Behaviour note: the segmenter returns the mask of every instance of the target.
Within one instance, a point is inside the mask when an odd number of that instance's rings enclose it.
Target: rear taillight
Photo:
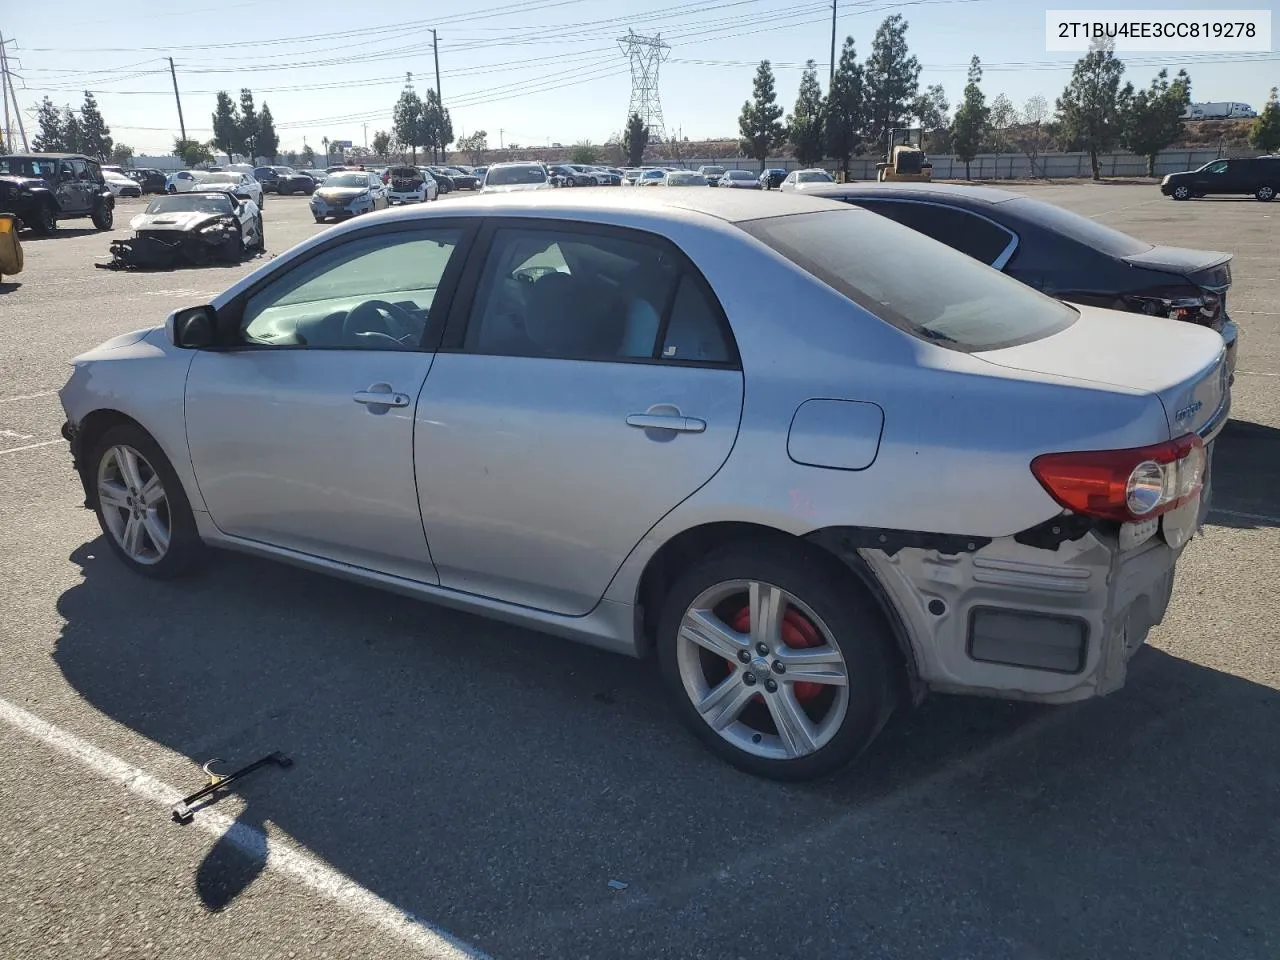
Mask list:
[[[1150,519],[1173,509],[1199,493],[1203,483],[1206,461],[1203,441],[1196,434],[1189,434],[1175,440],[1147,447],[1118,450],[1043,454],[1032,461],[1031,470],[1048,493],[1062,506],[1076,513],[1121,522],[1130,522]]]
[[[1162,287],[1124,297],[1129,309],[1136,312],[1209,326],[1217,326],[1222,312],[1222,298],[1219,294],[1193,286]]]

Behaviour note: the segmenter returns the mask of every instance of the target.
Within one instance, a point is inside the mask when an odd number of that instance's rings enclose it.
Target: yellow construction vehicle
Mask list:
[[[882,182],[930,182],[932,178],[932,166],[921,146],[921,130],[917,128],[891,129],[888,138],[888,150],[885,160],[876,164],[876,180]]]

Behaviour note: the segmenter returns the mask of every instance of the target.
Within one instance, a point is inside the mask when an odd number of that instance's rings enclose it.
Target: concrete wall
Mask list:
[[[989,154],[978,155],[969,165],[970,178],[978,180],[1042,177],[1059,178],[1088,178],[1093,176],[1088,153],[1049,153],[1039,155],[1034,173],[1030,161],[1023,153],[999,155]],[[1157,176],[1198,167],[1220,156],[1218,149],[1169,149],[1158,155],[1155,168]],[[1101,174],[1106,177],[1141,177],[1146,175],[1146,159],[1129,153],[1112,153],[1099,156]],[[964,179],[965,164],[954,156],[930,155],[935,179]],[[683,165],[693,168],[704,164],[721,166],[727,169],[760,170],[760,165],[754,161],[739,158],[730,160],[688,160]],[[875,179],[875,167],[878,157],[865,156],[850,163],[850,176],[854,179]],[[776,158],[766,161],[767,168],[796,169],[801,166],[792,158]],[[836,167],[830,160],[819,165],[832,171]],[[1243,156],[1257,156],[1257,151],[1236,152]]]

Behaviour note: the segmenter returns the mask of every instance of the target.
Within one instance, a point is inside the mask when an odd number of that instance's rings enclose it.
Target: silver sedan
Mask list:
[[[263,555],[639,657],[654,652],[679,717],[716,753],[752,773],[787,779],[828,774],[860,753],[893,710],[937,691],[1066,703],[1120,687],[1128,659],[1167,609],[1177,560],[1208,509],[1213,442],[1230,406],[1221,337],[1191,324],[1062,304],[908,228],[842,203],[789,195],[772,204],[734,190],[519,193],[386,211],[324,232],[272,260],[213,300],[80,355],[61,396],[74,463],[112,551],[134,572],[161,579],[194,571],[212,547]]]

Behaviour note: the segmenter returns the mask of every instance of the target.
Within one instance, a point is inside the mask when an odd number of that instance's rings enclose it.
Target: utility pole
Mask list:
[[[503,135],[504,131],[503,128],[499,128],[500,140],[500,150],[504,150],[503,141]]]
[[[441,133],[443,140],[444,122],[444,109],[441,89],[437,31],[433,27],[433,49],[435,69],[437,101],[440,112]],[[442,141],[440,145],[441,154],[438,162],[443,163],[445,159],[445,145]]]
[[[179,120],[182,140],[185,146],[187,139],[178,86],[176,78],[176,71],[172,56],[169,61]]]
[[[837,26],[837,6],[838,0],[832,0],[832,20],[830,58],[830,68],[828,93],[829,95],[834,82],[834,75],[836,68],[836,48]]]
[[[0,84],[7,88],[6,107],[6,145],[9,149],[13,149],[8,114],[8,102],[12,101],[14,115],[17,122],[25,152],[30,150],[22,117],[7,60],[7,53],[5,47],[6,42],[0,33]]]
[[[0,38],[0,96],[3,100],[3,107],[4,123],[2,139],[6,150],[12,150],[12,131],[10,119],[7,63],[4,59],[3,42]],[[15,112],[17,107],[15,103]]]
[[[367,122],[362,122],[363,135],[364,145],[367,150],[368,147],[367,126]]]

